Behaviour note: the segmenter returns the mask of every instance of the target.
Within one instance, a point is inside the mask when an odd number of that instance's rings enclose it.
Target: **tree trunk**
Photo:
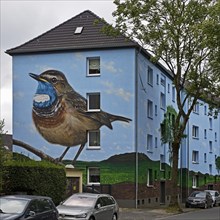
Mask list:
[[[182,211],[179,203],[178,194],[179,193],[178,186],[178,165],[179,151],[180,143],[177,142],[173,142],[172,145],[172,168],[171,185],[171,198],[170,202],[169,207],[172,207],[178,210],[178,211]]]

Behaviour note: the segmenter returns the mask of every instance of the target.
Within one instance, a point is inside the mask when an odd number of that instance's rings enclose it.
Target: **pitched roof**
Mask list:
[[[125,47],[137,47],[138,44],[128,39],[121,35],[116,37],[109,36],[101,32],[101,27],[108,24],[99,17],[90,11],[87,10],[61,24],[37,37],[17,47],[8,50],[5,52],[11,55],[17,54],[32,53],[45,52],[73,50],[92,49],[110,48]],[[76,35],[75,31],[77,27],[83,27],[82,32],[77,34]],[[100,21],[96,24],[93,23],[98,20]]]

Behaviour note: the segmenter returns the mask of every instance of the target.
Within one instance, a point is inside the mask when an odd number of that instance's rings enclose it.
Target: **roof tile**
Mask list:
[[[11,55],[18,54],[30,53],[43,52],[56,51],[71,50],[94,49],[106,48],[129,47],[135,47],[139,45],[133,41],[129,40],[122,35],[115,37],[104,34],[101,30],[102,27],[108,24],[91,11],[87,10],[83,12],[59,25],[54,28],[31,40],[17,47],[8,50],[5,52]],[[74,34],[76,27],[83,27],[83,31],[79,34]],[[96,20],[100,20],[97,24],[93,24]]]

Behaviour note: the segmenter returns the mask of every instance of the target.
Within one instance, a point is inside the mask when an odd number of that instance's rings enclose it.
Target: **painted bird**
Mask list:
[[[90,131],[97,130],[104,125],[111,129],[112,129],[112,122],[117,120],[130,123],[131,119],[124,117],[108,113],[101,110],[96,112],[89,112],[87,106],[87,100],[73,89],[62,72],[55,70],[47,70],[39,75],[28,73],[31,77],[38,81],[38,87],[33,99],[33,104],[32,115],[34,123],[39,133],[50,143],[62,145],[67,147],[59,159],[60,162],[71,146],[81,145],[72,163],[74,163],[86,144],[87,140],[87,132]]]

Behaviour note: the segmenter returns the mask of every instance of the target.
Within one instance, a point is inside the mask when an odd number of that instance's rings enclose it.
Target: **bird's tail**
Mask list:
[[[109,116],[111,117],[109,117],[111,122],[116,121],[121,121],[129,123],[131,121],[133,121],[129,118],[117,115],[114,115],[110,114]]]

